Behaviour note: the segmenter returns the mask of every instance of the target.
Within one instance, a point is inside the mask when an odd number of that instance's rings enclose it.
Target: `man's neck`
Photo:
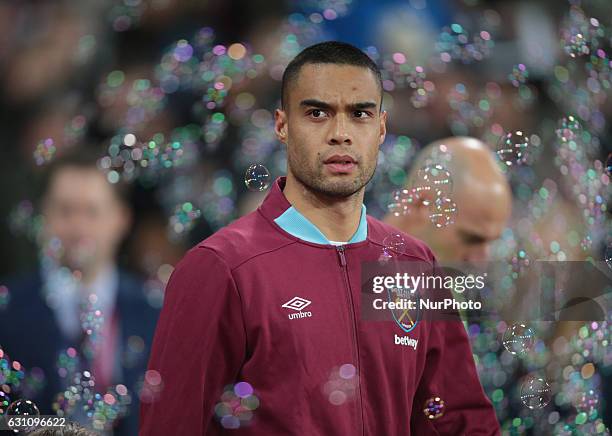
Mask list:
[[[327,196],[314,192],[305,186],[292,176],[288,175],[283,192],[285,196],[294,208],[316,226],[325,236],[328,240],[339,241],[349,241],[359,227],[364,193],[364,189],[348,197],[344,198]]]

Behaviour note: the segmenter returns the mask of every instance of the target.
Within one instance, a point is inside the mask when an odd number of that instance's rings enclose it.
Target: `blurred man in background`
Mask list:
[[[125,388],[113,389],[116,384],[125,385],[131,398],[127,419],[118,422],[115,434],[136,435],[138,404],[135,385],[144,372],[158,311],[147,305],[141,281],[119,269],[116,259],[119,246],[130,228],[131,214],[118,186],[110,184],[97,166],[97,155],[85,149],[75,149],[58,158],[49,169],[42,205],[44,224],[40,241],[43,245],[40,269],[27,277],[10,282],[11,303],[0,320],[0,348],[28,371],[39,367],[45,375],[45,385],[31,398],[43,414],[54,413],[52,405],[57,395],[73,384],[79,372],[81,380],[87,380],[90,373],[95,383],[92,390],[103,395],[109,390],[117,400],[126,401]],[[61,356],[77,359],[81,363],[72,369],[57,359]],[[77,413],[72,417],[87,424],[87,418]]]
[[[465,137],[452,137],[430,144],[422,150],[411,170],[408,179],[409,186],[414,183],[419,169],[428,164],[439,163],[448,169],[451,175],[453,184],[452,199],[457,205],[457,213],[453,224],[440,228],[435,227],[431,222],[428,203],[434,200],[422,194],[407,214],[397,216],[390,213],[384,218],[385,222],[405,232],[422,240],[431,247],[439,262],[477,262],[490,260],[490,244],[499,238],[509,219],[511,210],[511,194],[509,185],[504,175],[499,168],[493,154],[485,144],[475,138]]]

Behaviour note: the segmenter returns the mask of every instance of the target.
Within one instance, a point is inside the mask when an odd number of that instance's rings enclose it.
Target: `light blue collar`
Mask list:
[[[319,229],[296,209],[292,205],[282,214],[274,220],[284,231],[300,239],[305,241],[319,244],[330,245],[331,243]],[[348,242],[349,244],[364,241],[367,237],[367,229],[366,206],[362,204],[362,210],[358,229]]]

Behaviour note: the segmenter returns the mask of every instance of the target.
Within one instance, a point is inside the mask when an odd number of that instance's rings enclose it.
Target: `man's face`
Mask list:
[[[505,227],[510,214],[510,200],[508,195],[505,191],[495,192],[481,192],[477,191],[461,192],[452,198],[457,203],[458,210],[455,223],[440,229],[435,229],[432,225],[427,240],[440,262],[466,262],[473,263],[486,261],[490,259],[490,248],[492,243],[500,237]]]
[[[379,148],[385,137],[386,112],[380,113],[381,92],[375,75],[368,68],[331,64],[306,64],[301,68],[297,78],[290,84],[285,110],[277,110],[275,130],[280,140],[287,144],[288,164],[288,173],[311,190],[332,197],[347,197],[361,190],[373,176],[376,167]]]
[[[93,168],[65,167],[58,170],[51,180],[44,207],[45,227],[45,237],[50,238],[58,238],[62,244],[63,254],[59,261],[65,266],[83,271],[98,267],[101,263],[112,261],[116,250],[128,228],[130,216],[102,174]]]

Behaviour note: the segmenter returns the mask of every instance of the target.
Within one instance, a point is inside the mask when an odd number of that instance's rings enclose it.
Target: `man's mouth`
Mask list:
[[[334,173],[350,173],[357,165],[357,160],[349,155],[334,155],[324,161],[325,166]]]

